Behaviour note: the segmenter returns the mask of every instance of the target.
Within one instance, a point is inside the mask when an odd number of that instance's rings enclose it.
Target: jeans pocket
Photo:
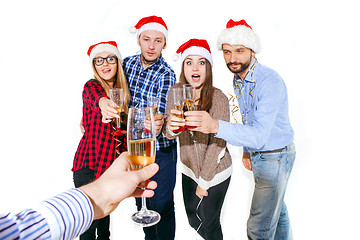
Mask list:
[[[251,159],[254,176],[256,183],[261,184],[263,184],[264,187],[268,186],[269,187],[276,185],[278,181],[280,168],[281,164],[280,163],[281,153],[271,153],[269,154],[258,154],[252,157]]]

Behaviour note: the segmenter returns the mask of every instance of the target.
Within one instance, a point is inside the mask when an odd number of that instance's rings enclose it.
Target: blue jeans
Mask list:
[[[145,235],[145,240],[170,240],[175,238],[175,219],[174,200],[173,193],[175,185],[176,179],[177,148],[175,144],[167,148],[161,149],[156,152],[156,157],[155,161],[160,167],[158,172],[151,179],[157,182],[158,186],[155,190],[155,195],[151,198],[147,198],[146,202],[147,204],[147,208],[153,210],[157,211],[161,215],[161,219],[159,223],[153,226],[149,227],[143,228]],[[136,202],[139,211],[141,207],[141,199],[137,197]]]
[[[296,155],[295,145],[292,143],[281,152],[271,153],[264,153],[258,152],[250,154],[255,183],[255,187],[250,212],[250,216],[247,225],[247,233],[249,239],[255,240],[291,240],[292,236],[290,222],[286,206],[284,202],[284,197],[288,180],[290,176]]]

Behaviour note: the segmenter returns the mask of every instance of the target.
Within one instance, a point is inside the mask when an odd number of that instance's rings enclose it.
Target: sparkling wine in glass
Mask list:
[[[113,106],[119,115],[119,118],[116,118],[116,129],[114,133],[116,135],[121,135],[126,133],[126,131],[120,129],[121,125],[121,120],[120,115],[124,110],[123,93],[123,89],[117,88],[109,89],[110,97],[111,102],[112,100]]]
[[[157,97],[149,97],[147,100],[147,105],[148,107],[152,107],[154,109],[153,114],[154,112],[154,116],[157,112],[158,106],[160,101],[159,100]]]
[[[129,110],[127,126],[127,140],[129,157],[132,170],[135,171],[140,169],[155,162],[156,150],[156,135],[154,121],[154,117],[153,108],[149,107],[142,108],[130,108]],[[160,220],[160,214],[152,210],[148,210],[146,206],[146,198],[142,196],[142,206],[140,210],[131,216],[132,220],[137,224],[143,227],[148,227],[157,224]]]
[[[195,110],[195,87],[190,84],[184,84],[183,87],[184,102],[184,106],[183,110],[184,112],[188,111],[192,111]],[[185,128],[189,129],[196,128],[195,126],[186,126],[185,124]]]
[[[183,118],[184,117],[183,115],[184,99],[183,88],[178,87],[174,87],[172,90],[174,101],[174,108],[177,110],[181,111],[181,115],[177,117],[179,117]],[[176,132],[183,132],[187,130],[187,129],[181,126],[180,125],[179,129],[173,131]]]

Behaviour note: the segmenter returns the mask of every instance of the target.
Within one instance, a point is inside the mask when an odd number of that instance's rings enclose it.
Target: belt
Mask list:
[[[284,147],[279,149],[272,150],[266,151],[253,152],[256,153],[273,153],[282,152],[287,146]]]

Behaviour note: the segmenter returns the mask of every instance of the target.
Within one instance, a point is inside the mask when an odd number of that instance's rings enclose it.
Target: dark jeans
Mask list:
[[[223,236],[220,221],[220,216],[222,207],[224,200],[230,181],[231,176],[228,179],[221,183],[208,189],[208,196],[205,197],[204,196],[200,204],[200,198],[196,194],[197,183],[192,179],[186,175],[182,174],[182,181],[183,195],[184,203],[189,223],[205,240],[222,240]],[[200,222],[199,217],[201,220]]]
[[[109,240],[110,238],[110,232],[109,228],[110,224],[110,216],[108,216],[101,219],[95,220],[93,222],[87,231],[81,235],[80,236],[80,240],[93,240],[97,239],[102,240]],[[73,174],[74,184],[76,188],[87,184],[95,180],[95,171],[85,168],[74,172]],[[96,229],[98,237],[96,239]]]
[[[158,185],[155,190],[155,194],[153,198],[148,198],[146,202],[148,209],[154,210],[161,214],[161,219],[159,223],[151,227],[143,228],[145,235],[145,240],[171,240],[175,238],[175,217],[174,202],[173,191],[175,186],[176,178],[177,149],[176,144],[175,144],[167,148],[163,149],[156,152],[156,158],[155,162],[160,166],[159,170],[156,174],[152,179],[156,181]],[[139,211],[141,207],[141,199],[137,197],[136,202]]]

